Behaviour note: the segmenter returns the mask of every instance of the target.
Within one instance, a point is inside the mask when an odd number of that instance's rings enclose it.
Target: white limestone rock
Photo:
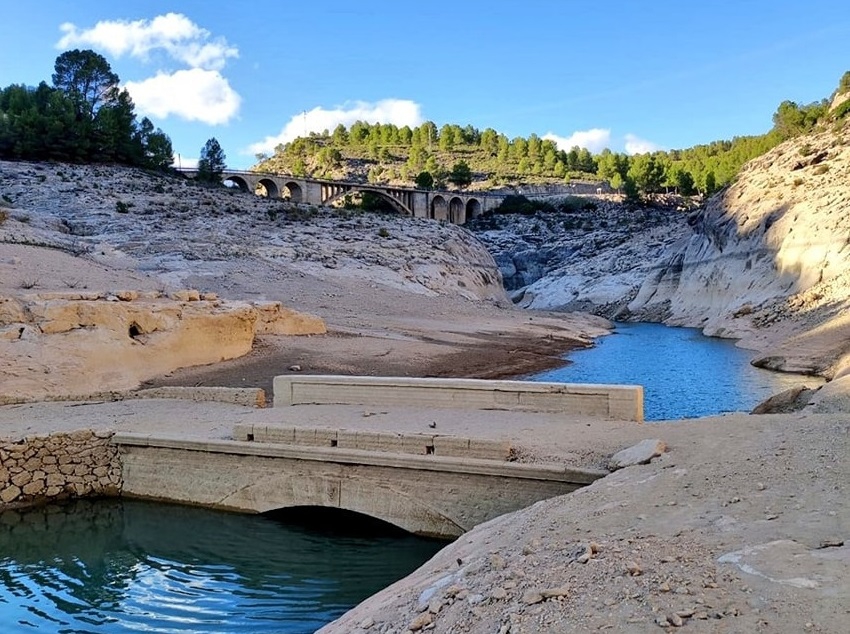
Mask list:
[[[609,469],[613,471],[631,466],[650,463],[652,459],[661,455],[665,452],[667,448],[665,442],[659,439],[647,439],[633,446],[614,454],[608,464]]]

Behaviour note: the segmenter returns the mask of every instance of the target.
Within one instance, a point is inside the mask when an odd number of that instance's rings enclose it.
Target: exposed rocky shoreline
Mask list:
[[[473,228],[494,255],[516,302],[527,308],[550,310],[582,310],[619,320],[648,321],[701,328],[708,335],[739,339],[739,345],[762,352],[759,364],[772,369],[839,377],[850,362],[847,355],[848,325],[844,316],[850,296],[850,226],[848,178],[850,171],[850,130],[825,131],[788,141],[746,165],[734,183],[695,211],[683,206],[631,208],[606,200],[586,199],[587,208],[567,213],[487,218]]]
[[[741,338],[741,344],[759,351],[764,366],[823,374],[832,379],[803,411],[785,415],[735,416],[636,428],[625,436],[660,437],[670,450],[650,464],[621,470],[570,496],[553,499],[476,527],[413,574],[359,606],[323,632],[522,632],[653,631],[683,627],[696,632],[843,632],[850,612],[848,469],[848,297],[850,141],[826,133],[782,146],[746,167],[738,181],[699,210],[628,210],[605,200],[579,214],[494,221],[482,236],[496,258],[466,229],[424,221],[300,207],[118,168],[0,163],[0,190],[9,219],[0,226],[0,294],[20,302],[24,294],[134,289],[167,294],[184,287],[232,300],[275,302],[325,319],[329,334],[295,339],[266,334],[245,358],[154,378],[162,384],[251,386],[263,374],[294,372],[483,375],[524,356],[529,368],[555,363],[566,348],[585,345],[610,329],[605,318],[557,311],[580,308],[602,315],[701,327],[709,334]],[[4,353],[0,386],[22,365]],[[511,304],[501,282],[504,273],[526,311]],[[800,153],[803,141],[816,152]]]

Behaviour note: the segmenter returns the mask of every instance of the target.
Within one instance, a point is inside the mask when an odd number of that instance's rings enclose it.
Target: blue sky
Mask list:
[[[766,131],[777,106],[785,98],[805,104],[829,95],[850,65],[850,13],[845,0],[751,0],[707,2],[612,0],[602,3],[561,0],[420,1],[262,0],[236,2],[133,0],[110,3],[94,0],[0,0],[0,84],[49,82],[56,56],[69,48],[91,48],[105,55],[132,95],[139,115],[147,115],[170,135],[176,151],[187,164],[214,135],[225,150],[230,168],[245,168],[255,162],[254,155],[307,130],[320,130],[359,119],[407,124],[429,121],[493,128],[510,136],[549,135],[565,147],[573,144],[631,152],[674,148]]]

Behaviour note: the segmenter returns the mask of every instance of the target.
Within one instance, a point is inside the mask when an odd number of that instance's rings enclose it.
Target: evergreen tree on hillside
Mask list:
[[[225,161],[226,157],[217,139],[213,137],[208,140],[202,148],[198,165],[198,173],[197,177],[199,181],[214,183],[220,183],[222,175],[226,167]]]
[[[434,184],[434,179],[431,173],[427,171],[421,171],[415,178],[414,182],[416,186],[421,189],[431,189]]]
[[[105,58],[93,51],[77,49],[60,54],[56,59],[52,79],[54,86],[69,96],[74,104],[78,120],[93,120],[102,106],[117,105],[119,94],[119,79]]]
[[[325,174],[324,148],[332,145],[341,152],[340,169],[347,172],[346,177],[363,177],[366,170],[377,166],[390,182],[402,179],[410,185],[421,171],[430,171],[438,182],[449,175],[443,167],[464,160],[473,172],[487,175],[492,185],[507,183],[566,181],[597,178],[609,181],[614,188],[624,188],[631,169],[631,178],[639,190],[654,192],[675,187],[679,192],[706,191],[706,183],[715,183],[711,189],[727,186],[747,161],[768,151],[787,138],[811,131],[817,124],[850,115],[850,100],[828,113],[828,104],[826,100],[805,105],[788,101],[781,103],[774,117],[774,127],[765,134],[721,140],[684,149],[654,152],[652,161],[605,150],[597,155],[582,147],[558,148],[552,141],[533,134],[510,139],[491,128],[480,131],[472,125],[445,124],[439,128],[430,120],[414,128],[358,121],[348,129],[341,125],[331,133],[314,133],[305,139],[297,139],[277,149],[275,156],[259,168],[308,175]],[[839,91],[850,90],[850,75],[848,71],[839,83]]]
[[[81,162],[111,162],[162,169],[170,165],[171,141],[161,130],[148,129],[144,123],[137,123],[132,100],[128,92],[120,89],[118,78],[104,57],[90,50],[74,50],[60,54],[55,60],[52,87],[43,81],[35,88],[14,84],[0,90],[0,158]]]
[[[461,160],[454,164],[448,176],[448,181],[459,187],[464,188],[471,184],[473,174],[471,168],[465,161]]]

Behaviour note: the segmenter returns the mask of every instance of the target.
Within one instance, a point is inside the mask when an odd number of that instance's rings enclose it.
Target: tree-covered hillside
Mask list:
[[[631,156],[606,150],[596,155],[583,148],[562,149],[535,134],[511,139],[491,128],[482,131],[472,125],[447,124],[440,127],[430,120],[414,128],[358,121],[349,128],[341,125],[334,130],[299,138],[277,147],[273,156],[258,155],[257,171],[280,172],[319,177],[444,188],[450,182],[462,187],[473,182],[476,187],[485,188],[518,183],[568,181],[575,178],[604,180],[627,193],[651,193],[674,189],[683,194],[710,193],[730,182],[747,161],[766,152],[784,140],[846,116],[849,105],[829,112],[830,98],[806,106],[785,100],[773,115],[773,129],[762,135],[738,137],[683,149]],[[833,96],[849,91],[850,75],[848,71]]]

